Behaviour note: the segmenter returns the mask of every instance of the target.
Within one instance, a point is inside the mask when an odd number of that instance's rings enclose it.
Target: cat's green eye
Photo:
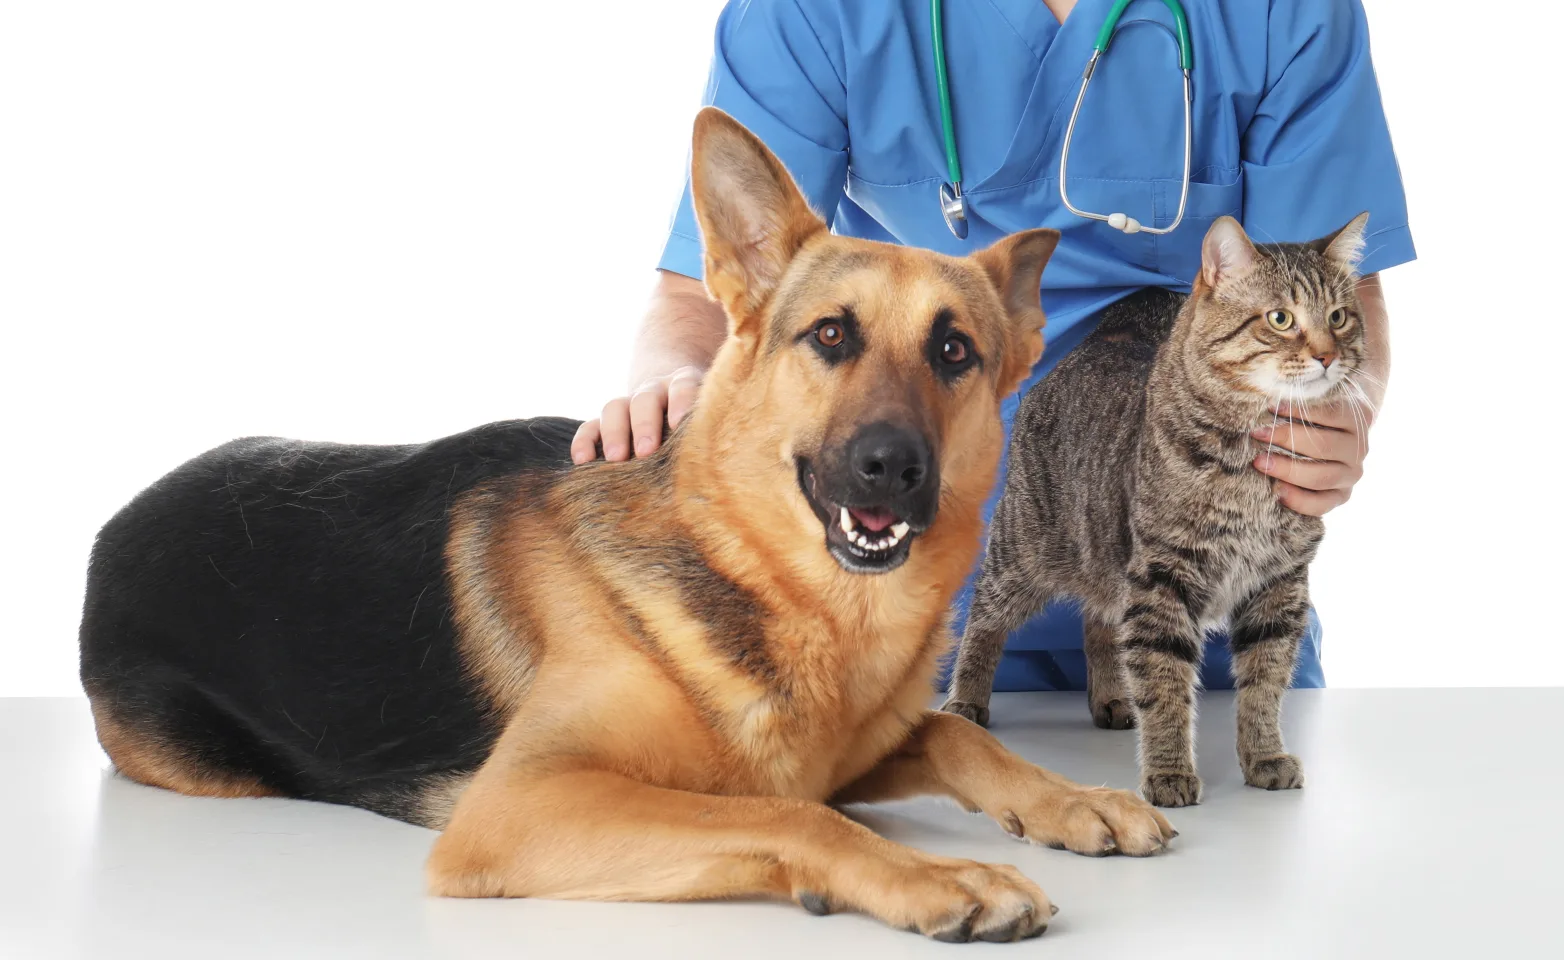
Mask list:
[[[1292,328],[1294,321],[1293,315],[1285,310],[1277,309],[1266,313],[1265,318],[1270,327],[1279,332],[1284,332]]]
[[[1347,313],[1344,309],[1338,308],[1329,313],[1328,320],[1329,325],[1332,330],[1339,330],[1346,326],[1347,320]]]

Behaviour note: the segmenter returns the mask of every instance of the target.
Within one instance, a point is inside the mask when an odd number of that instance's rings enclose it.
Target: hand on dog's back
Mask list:
[[[675,273],[660,271],[635,349],[631,378],[631,394],[608,401],[599,418],[582,423],[571,445],[572,460],[579,465],[601,457],[612,462],[653,454],[661,445],[665,423],[669,430],[678,425],[692,406],[707,367],[726,336],[727,322],[720,306],[709,298],[701,281]]]

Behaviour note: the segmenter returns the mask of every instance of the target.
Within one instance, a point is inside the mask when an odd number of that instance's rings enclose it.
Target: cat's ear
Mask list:
[[[1259,259],[1259,253],[1237,220],[1230,216],[1224,216],[1217,219],[1208,230],[1202,245],[1202,277],[1207,287],[1213,288],[1223,279],[1241,274],[1251,269]]]
[[[706,288],[726,310],[733,333],[740,333],[757,318],[804,241],[827,228],[823,220],[813,212],[781,162],[757,137],[721,110],[708,106],[699,113],[695,122],[692,161],[692,197],[704,244]]]
[[[1365,240],[1365,229],[1370,215],[1366,211],[1356,216],[1343,227],[1334,233],[1313,242],[1310,246],[1332,261],[1350,269],[1355,269],[1362,256]]]
[[[1033,229],[1010,235],[971,257],[984,269],[998,292],[1006,310],[1010,326],[1009,342],[1000,376],[1001,396],[1007,396],[1018,388],[1042,354],[1044,343],[1042,329],[1045,323],[1045,316],[1040,303],[1040,284],[1043,270],[1060,241],[1060,231],[1052,229]]]

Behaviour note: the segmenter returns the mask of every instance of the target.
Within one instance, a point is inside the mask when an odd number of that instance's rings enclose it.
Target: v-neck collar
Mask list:
[[[1073,5],[1069,13],[1066,14],[1064,18],[1059,18],[1051,6],[1044,0],[1038,0],[1061,27],[1070,17],[1074,16],[1075,10],[1081,5],[1079,0]]]
[[[1049,176],[1052,166],[1040,155],[1055,139],[1054,130],[1066,121],[1062,114],[1077,91],[1081,74],[1090,56],[1095,36],[1113,0],[1080,0],[1061,23],[1041,0],[1035,0],[1049,23],[1054,25],[1052,38],[1044,51],[1025,108],[1000,167],[981,179],[968,185],[968,193],[1005,189],[1026,181]]]

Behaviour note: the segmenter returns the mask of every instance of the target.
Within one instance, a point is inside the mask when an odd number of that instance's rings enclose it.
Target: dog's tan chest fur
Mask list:
[[[812,593],[807,583],[797,591],[749,599],[716,590],[692,593],[676,579],[689,573],[665,544],[698,536],[675,520],[666,496],[653,485],[638,485],[636,510],[616,499],[611,510],[568,486],[538,492],[537,507],[516,512],[484,535],[503,577],[487,575],[481,589],[470,586],[460,595],[490,601],[488,609],[458,611],[470,652],[495,644],[494,656],[474,655],[473,663],[501,665],[522,648],[533,667],[524,691],[503,677],[487,678],[489,688],[515,691],[496,705],[507,717],[506,732],[495,752],[517,763],[560,754],[560,739],[593,730],[591,756],[639,780],[702,793],[787,796],[823,801],[903,741],[925,708],[936,658],[945,646],[943,594],[915,564],[891,577],[850,581],[850,595]],[[599,540],[646,543],[643,550],[593,553],[581,547]],[[727,565],[732,577],[752,579],[760,551],[744,550],[746,558]],[[751,650],[735,650],[735,633],[752,631]],[[525,636],[496,630],[496,624],[529,624]],[[473,546],[454,549],[472,571]]]
[[[929,628],[897,629],[868,627],[849,639],[805,618],[791,620],[787,631],[766,638],[772,650],[791,650],[785,666],[771,684],[760,681],[720,654],[724,642],[663,592],[648,588],[623,594],[645,632],[634,636],[592,611],[549,604],[554,624],[592,624],[590,634],[550,630],[544,638],[547,650],[533,697],[549,686],[575,691],[569,704],[549,697],[525,709],[512,726],[524,723],[534,706],[546,709],[554,723],[599,729],[598,749],[612,744],[615,765],[634,770],[637,777],[664,786],[706,793],[788,796],[823,801],[905,739],[925,708],[938,645]]]

